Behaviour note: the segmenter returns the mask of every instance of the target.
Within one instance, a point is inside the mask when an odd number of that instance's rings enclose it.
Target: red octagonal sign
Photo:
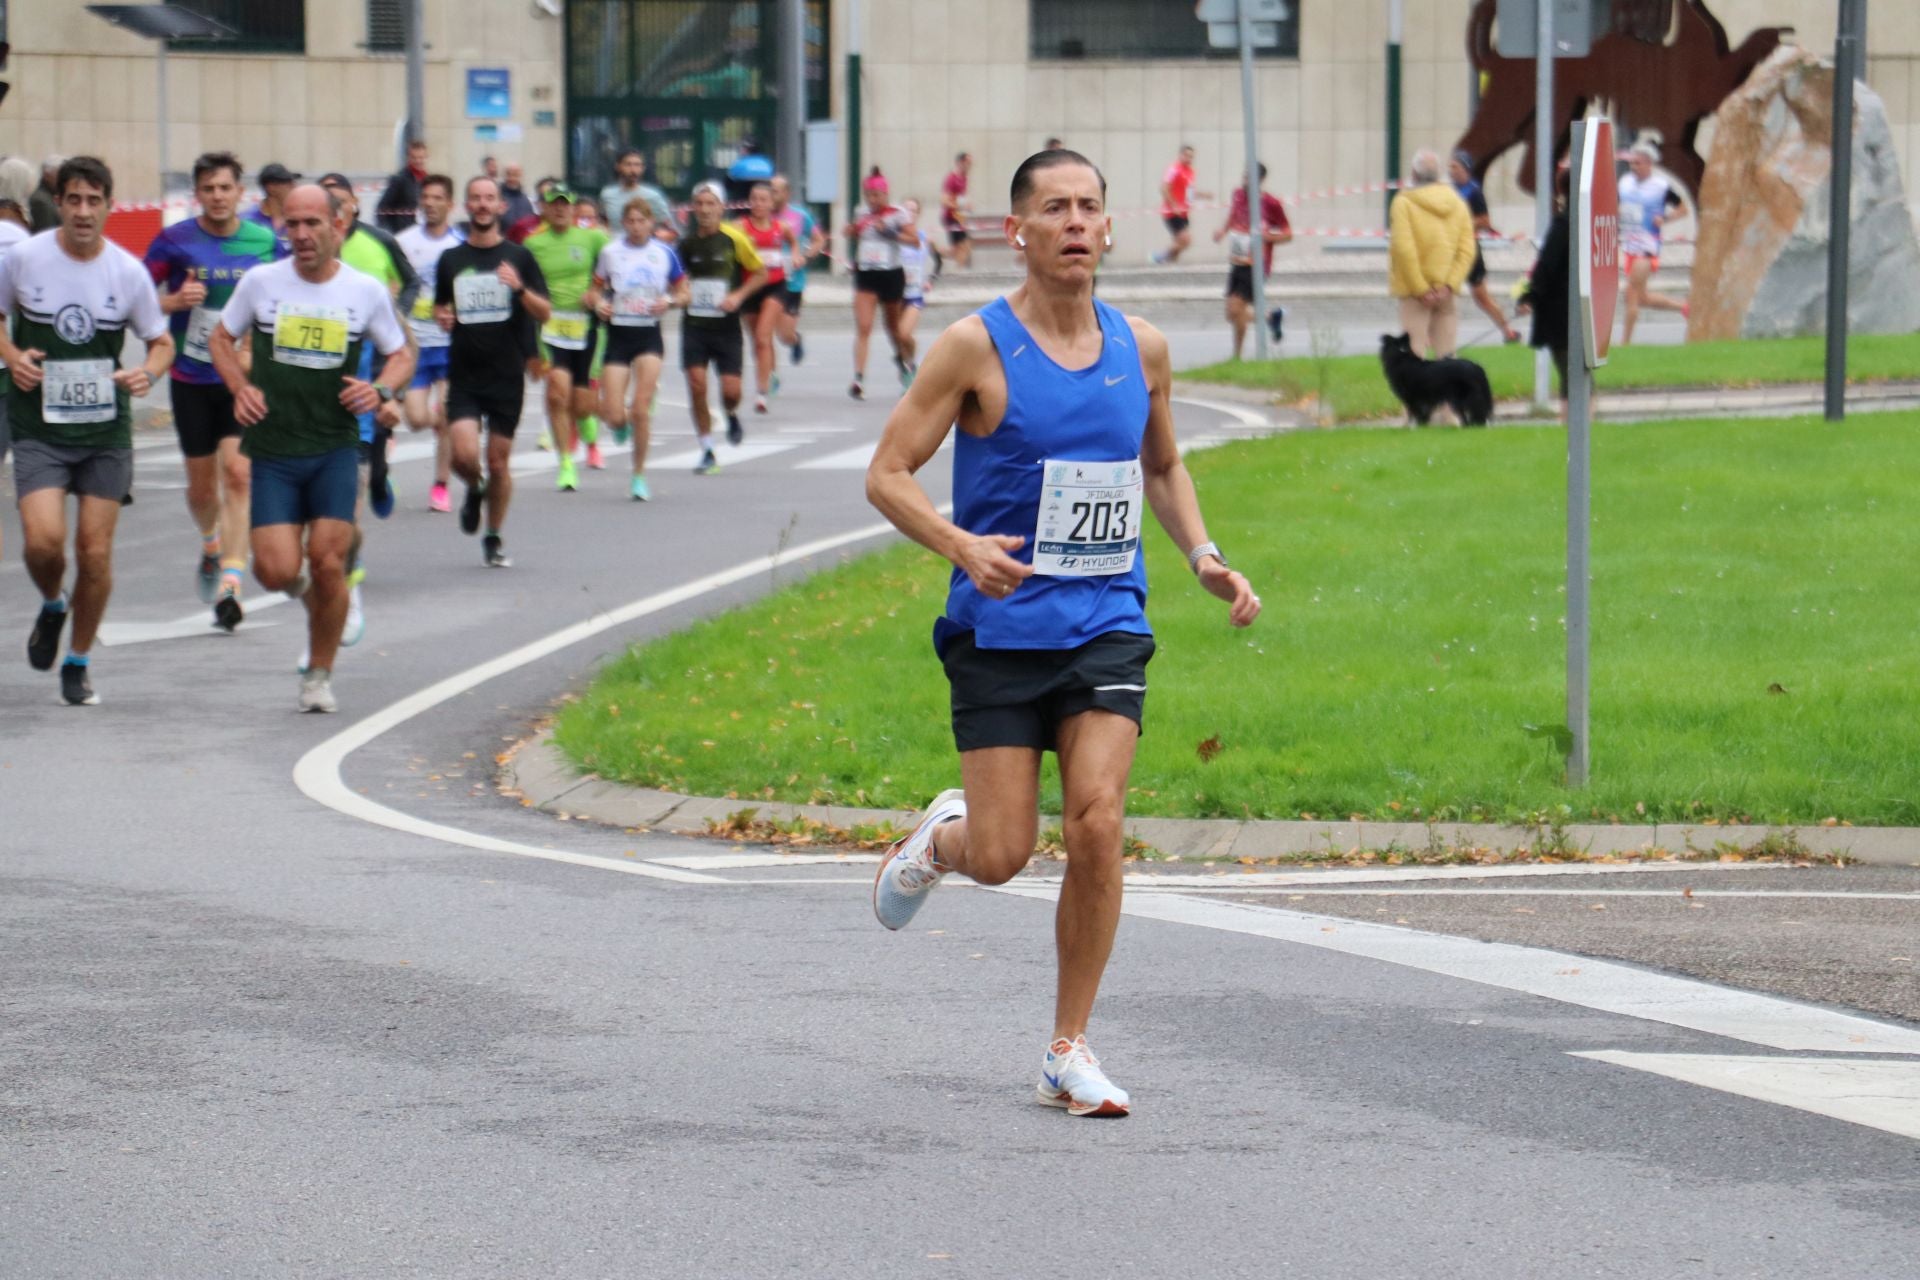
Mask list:
[[[1586,119],[1579,163],[1573,244],[1576,248],[1577,286],[1587,368],[1597,368],[1606,362],[1620,285],[1618,199],[1612,122],[1599,116]]]

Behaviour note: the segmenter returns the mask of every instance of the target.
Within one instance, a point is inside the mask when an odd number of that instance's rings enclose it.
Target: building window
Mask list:
[[[1217,49],[1210,47],[1207,26],[1196,19],[1193,0],[1030,0],[1030,57],[1043,61],[1238,58],[1237,48]],[[1299,0],[1286,4],[1286,17],[1280,24],[1278,47],[1256,50],[1259,57],[1297,58],[1298,54]]]
[[[182,52],[277,53],[305,53],[305,0],[165,0],[168,4],[187,9],[218,22],[237,33],[236,38],[213,41],[184,39],[171,41],[169,47]]]
[[[407,35],[406,0],[367,0],[367,34],[366,47],[370,52],[387,53],[405,53]]]

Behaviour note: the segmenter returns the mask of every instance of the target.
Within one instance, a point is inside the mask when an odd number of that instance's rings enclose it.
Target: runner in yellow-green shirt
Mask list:
[[[562,183],[548,188],[542,212],[544,223],[524,241],[547,281],[553,312],[540,331],[543,355],[548,365],[546,405],[553,439],[560,458],[556,484],[561,491],[575,491],[578,485],[575,458],[583,427],[597,408],[592,383],[594,358],[599,338],[597,319],[585,301],[600,254],[610,241],[605,231],[575,225],[573,192]],[[589,440],[589,465],[597,469],[601,465],[597,441]]]

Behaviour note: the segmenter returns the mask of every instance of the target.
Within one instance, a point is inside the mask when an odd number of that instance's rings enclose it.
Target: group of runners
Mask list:
[[[479,537],[485,565],[509,567],[504,532],[513,491],[511,456],[529,376],[542,381],[560,491],[578,490],[580,446],[589,469],[602,467],[601,422],[631,451],[630,497],[652,499],[645,469],[670,309],[683,309],[682,355],[704,475],[719,471],[707,398],[709,369],[718,370],[728,438],[738,445],[746,334],[756,346],[757,412],[769,412],[777,341],[799,362],[805,265],[825,241],[809,213],[791,205],[784,177],[753,186],[745,214],[729,221],[724,190],[714,183],[697,188],[683,229],[630,151],[600,201],[619,221],[614,234],[576,216],[581,199],[561,182],[542,183],[535,225],[516,227],[500,180],[425,173],[415,181],[416,216],[395,235],[361,220],[355,184],[337,172],[311,182],[275,163],[258,172],[263,198],[243,213],[245,171],[231,152],[207,152],[191,169],[198,214],[163,228],[139,259],[104,236],[114,188],[109,166],[91,156],[71,159],[58,171],[59,227],[9,242],[0,266],[1,356],[13,386],[7,409],[28,569],[43,598],[27,646],[35,669],[58,667],[63,699],[76,706],[97,704],[90,658],[112,583],[112,543],[121,505],[132,501],[132,401],[166,376],[195,534],[195,587],[219,629],[240,626],[249,563],[258,584],[302,599],[310,616],[298,707],[334,711],[333,662],[365,634],[366,514],[385,519],[397,502],[387,463],[396,428],[434,434],[435,467],[428,508],[451,513],[459,479],[458,527]],[[120,367],[128,329],[148,345],[141,365]],[[74,495],[70,589],[68,495]]]
[[[106,164],[81,156],[59,169],[60,227],[19,243],[0,264],[1,353],[15,388],[9,406],[28,569],[43,598],[27,644],[33,667],[50,669],[67,632],[60,687],[68,703],[94,703],[88,659],[110,588],[113,527],[132,487],[131,400],[170,370],[193,483],[187,500],[201,535],[197,574],[223,626],[236,621],[247,550],[258,582],[304,601],[309,623],[297,705],[304,711],[335,711],[330,672],[347,632],[363,507],[392,508],[381,459],[386,434],[403,421],[446,430],[445,476],[465,484],[460,527],[484,535],[486,563],[506,564],[501,535],[512,491],[509,455],[529,368],[552,367],[547,395],[559,448],[577,431],[599,327],[607,333],[599,410],[642,449],[662,354],[660,319],[671,306],[685,308],[684,362],[711,470],[705,377],[717,365],[730,434],[737,436],[745,315],[760,349],[773,337],[798,346],[780,270],[812,237],[784,220],[774,188],[756,189],[745,222],[727,222],[720,188],[697,188],[684,234],[659,226],[650,200],[626,201],[618,241],[573,223],[564,186],[546,191],[543,226],[521,246],[508,237],[499,183],[481,175],[464,185],[465,232],[449,229],[453,183],[430,173],[420,182],[421,221],[394,239],[359,224],[350,183],[285,176],[261,220],[239,217],[240,162],[221,152],[195,163],[201,217],[168,230],[143,263],[103,237],[114,185]],[[1055,147],[1027,159],[1012,180],[1004,237],[1027,271],[1023,285],[945,331],[917,368],[911,341],[897,349],[907,390],[889,418],[867,475],[867,496],[898,528],[954,565],[933,644],[948,676],[961,786],[940,795],[877,870],[871,901],[883,926],[904,928],[950,871],[993,885],[1015,876],[1034,854],[1042,754],[1059,755],[1068,866],[1055,919],[1059,980],[1036,1096],[1077,1116],[1125,1116],[1133,1103],[1092,1054],[1086,1031],[1120,918],[1124,803],[1154,649],[1140,536],[1149,507],[1234,627],[1253,623],[1261,601],[1208,536],[1173,433],[1169,349],[1156,329],[1093,298],[1094,277],[1111,237],[1103,176],[1085,156]],[[865,311],[902,304],[914,219],[869,178],[867,212],[849,229]],[[915,477],[956,430],[953,513],[943,516]],[[66,496],[78,495],[74,586],[66,591]],[[126,331],[148,343],[143,364],[120,367]]]

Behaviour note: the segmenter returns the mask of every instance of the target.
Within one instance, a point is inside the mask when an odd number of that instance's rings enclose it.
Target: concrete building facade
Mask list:
[[[973,154],[975,209],[999,212],[1013,167],[1052,134],[1100,162],[1130,246],[1157,237],[1158,178],[1182,141],[1199,148],[1200,187],[1217,192],[1237,179],[1241,158],[1239,70],[1231,58],[1111,56],[1079,36],[1040,51],[1034,35],[1077,0],[812,0],[815,47],[833,118],[847,121],[846,53],[857,48],[863,59],[861,158],[888,171],[896,194],[934,199],[955,151]],[[427,0],[427,136],[438,166],[465,175],[488,153],[591,184],[604,180],[611,137],[645,140],[649,128],[669,129],[656,96],[615,121],[621,94],[640,94],[641,73],[604,75],[591,90],[571,82],[607,62],[598,46],[609,29],[715,31],[727,42],[771,39],[770,0]],[[309,173],[332,167],[363,175],[391,168],[396,125],[405,110],[404,58],[368,49],[382,0],[305,0],[299,52],[171,53],[170,163],[177,172],[201,149],[233,148],[251,168],[274,159]],[[99,152],[115,166],[123,199],[152,199],[158,191],[154,46],[89,15],[79,0],[13,0],[5,5],[13,90],[0,109],[0,153]],[[1278,194],[1379,182],[1385,175],[1387,0],[1296,0],[1291,53],[1258,63],[1260,149]],[[1403,50],[1403,159],[1419,146],[1447,147],[1467,126],[1473,84],[1464,35],[1473,0],[1406,0]],[[1920,150],[1920,4],[1872,5],[1867,79],[1886,101],[1910,191]],[[1837,5],[1831,0],[1710,0],[1734,44],[1759,25],[1792,25],[1802,46],[1830,53]],[[1196,28],[1192,0],[1098,0],[1129,16],[1123,45],[1191,49]],[[1379,223],[1379,197],[1314,200],[1295,209],[1303,227]],[[504,68],[511,84],[507,118],[487,121],[469,115],[468,72]],[[663,93],[752,95],[758,107],[777,89],[757,69],[751,77],[685,76]],[[1497,167],[1488,186],[1496,204],[1518,205],[1510,180],[1517,152]],[[569,121],[569,105],[595,94],[594,121]],[[637,34],[624,58],[653,58]],[[734,50],[734,63],[772,64]],[[697,176],[697,156],[677,171]]]

